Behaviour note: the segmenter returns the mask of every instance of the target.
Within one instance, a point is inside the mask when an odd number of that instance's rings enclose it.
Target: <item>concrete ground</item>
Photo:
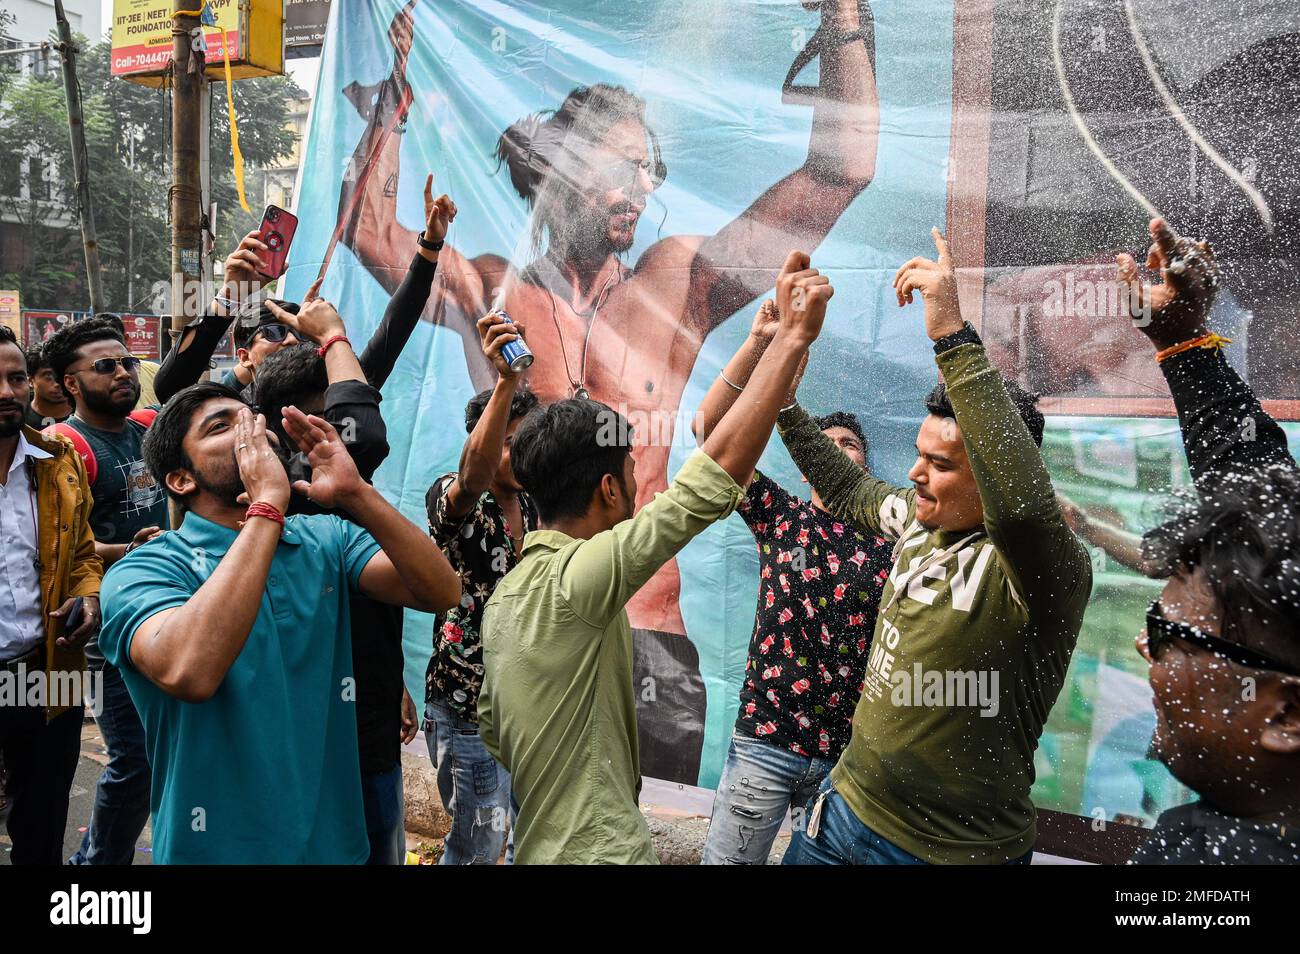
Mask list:
[[[82,729],[81,755],[70,794],[68,820],[64,838],[64,858],[71,857],[79,846],[93,809],[96,783],[107,761],[107,754],[97,725],[88,718]],[[150,827],[146,825],[144,832],[138,843],[134,864],[152,864]],[[0,824],[0,865],[8,865],[11,843],[4,825]],[[7,804],[0,812],[0,820],[7,816]]]
[[[707,831],[713,792],[704,789],[646,779],[641,802],[661,861],[666,864],[689,865],[698,863]],[[419,736],[404,749],[402,758],[407,818],[407,850],[419,857],[421,863],[432,864],[441,856],[442,842],[450,822],[442,807],[437,790],[434,767],[430,764],[423,739]],[[70,796],[68,820],[64,842],[64,857],[70,857],[78,848],[92,813],[96,783],[108,758],[97,725],[89,719],[83,724],[81,755]],[[152,864],[151,832],[147,825],[137,847],[134,864]],[[8,865],[11,845],[3,823],[8,806],[0,810],[0,865]],[[788,822],[774,847],[769,863],[778,863],[789,842]]]

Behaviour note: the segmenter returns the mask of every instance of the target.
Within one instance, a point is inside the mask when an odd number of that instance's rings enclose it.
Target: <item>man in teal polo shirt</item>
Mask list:
[[[144,445],[145,460],[156,478],[187,512],[179,530],[154,539],[115,564],[103,587],[104,623],[99,642],[107,658],[121,670],[145,726],[151,768],[154,857],[158,863],[364,863],[369,852],[360,788],[348,605],[351,593],[429,612],[444,612],[460,600],[460,581],[435,544],[362,480],[336,431],[325,420],[286,408],[284,428],[311,463],[313,480],[293,486],[321,507],[349,512],[355,524],[332,515],[282,517],[289,505],[290,481],[266,434],[265,422],[231,388],[201,383],[178,393],[158,416]]]

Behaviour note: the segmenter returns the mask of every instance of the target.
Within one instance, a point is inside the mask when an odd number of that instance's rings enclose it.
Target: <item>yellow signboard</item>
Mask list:
[[[283,0],[207,0],[216,20],[216,26],[203,25],[206,71],[213,80],[223,75],[223,27],[234,79],[283,73]],[[173,43],[171,30],[174,0],[114,0],[111,42],[111,70],[113,75],[150,85],[158,85],[170,67]],[[198,10],[203,6],[203,0],[185,0],[187,9]]]
[[[11,329],[19,340],[23,341],[23,335],[20,300],[20,293],[16,290],[0,290],[0,324]]]

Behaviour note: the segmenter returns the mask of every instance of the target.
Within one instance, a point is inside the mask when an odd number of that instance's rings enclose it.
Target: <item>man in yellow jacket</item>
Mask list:
[[[79,757],[85,663],[82,646],[99,625],[99,589],[103,571],[88,520],[91,501],[84,464],[67,439],[45,436],[22,423],[30,395],[25,355],[9,329],[0,326],[0,751],[10,776],[12,803],[7,826],[12,845],[12,864],[61,864],[70,789]]]

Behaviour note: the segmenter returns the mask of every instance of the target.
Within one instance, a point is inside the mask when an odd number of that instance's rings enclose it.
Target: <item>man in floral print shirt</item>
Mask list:
[[[517,339],[521,326],[506,323],[499,314],[488,314],[477,323],[484,351],[499,373],[498,385],[475,396],[466,407],[466,428],[471,433],[463,451],[459,470],[436,479],[425,496],[430,532],[462,579],[462,603],[436,620],[433,651],[426,674],[426,712],[423,728],[443,804],[452,819],[441,864],[496,864],[507,838],[510,786],[508,773],[488,753],[479,735],[477,704],[484,674],[480,631],[484,607],[499,581],[516,565],[523,535],[538,526],[534,505],[517,483],[510,462],[510,444],[520,421],[539,403],[533,392],[519,388],[519,376],[500,355],[502,346]]]
[[[793,496],[758,471],[737,510],[755,535],[761,564],[758,604],[735,728],[719,783],[703,858],[705,864],[764,864],[786,813],[807,803],[851,737],[853,713],[860,693],[881,591],[890,565],[890,548],[883,538],[858,531],[829,514],[814,490],[808,502]],[[698,416],[700,440],[738,395],[776,327],[777,313],[769,301],[760,307],[750,336],[707,395]],[[857,466],[865,468],[866,443],[859,421],[848,413],[836,412],[816,420],[819,427]]]

